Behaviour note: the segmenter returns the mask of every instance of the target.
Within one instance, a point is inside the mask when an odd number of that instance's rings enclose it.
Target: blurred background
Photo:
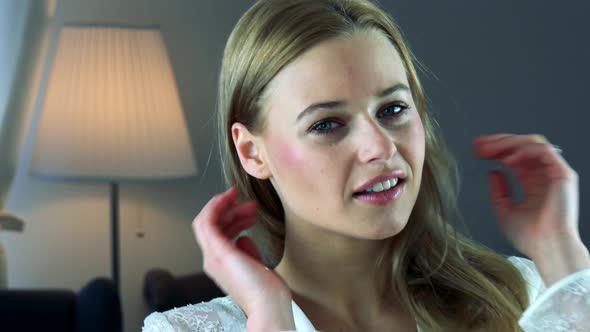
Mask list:
[[[124,331],[138,331],[150,309],[143,295],[144,278],[149,269],[162,268],[177,276],[201,271],[202,259],[191,229],[191,221],[212,195],[225,190],[218,156],[214,114],[218,72],[225,42],[237,20],[254,1],[182,0],[0,0],[0,177],[1,201],[4,211],[0,242],[3,247],[4,283],[8,289],[81,289],[93,278],[111,275],[111,182],[118,182],[119,293],[123,315]],[[580,175],[580,231],[586,244],[590,244],[590,229],[586,177],[590,162],[587,152],[588,94],[590,71],[590,22],[585,16],[590,10],[590,4],[584,1],[550,2],[500,0],[491,2],[416,0],[380,0],[381,4],[399,23],[410,46],[425,69],[420,73],[433,112],[452,151],[458,160],[462,179],[461,200],[464,223],[460,228],[473,238],[504,254],[517,254],[500,233],[489,199],[487,173],[490,169],[503,167],[497,163],[475,159],[471,149],[472,139],[478,135],[500,132],[540,133],[562,148],[564,157]],[[158,27],[174,79],[181,113],[190,148],[184,158],[195,162],[195,171],[157,181],[131,179],[125,176],[80,176],[64,179],[58,174],[49,180],[32,172],[44,107],[61,29],[67,25]],[[61,156],[59,148],[49,154]],[[55,129],[60,134],[68,129]]]

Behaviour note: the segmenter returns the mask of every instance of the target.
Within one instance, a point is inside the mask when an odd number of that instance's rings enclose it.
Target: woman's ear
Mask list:
[[[261,152],[263,151],[261,144],[263,143],[255,136],[242,124],[237,122],[232,125],[231,130],[233,142],[240,160],[242,166],[247,173],[259,179],[268,179],[271,175],[268,165]]]

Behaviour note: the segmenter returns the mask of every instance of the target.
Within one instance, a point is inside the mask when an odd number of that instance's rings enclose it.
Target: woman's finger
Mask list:
[[[251,215],[240,219],[236,219],[224,229],[222,229],[216,226],[207,230],[210,232],[203,235],[208,237],[208,241],[207,248],[202,248],[204,256],[204,269],[211,271],[219,269],[222,265],[225,270],[231,268],[224,263],[225,262],[233,261],[237,262],[243,259],[242,255],[232,243],[231,240],[237,236],[242,231],[251,227],[257,223],[257,215]]]
[[[254,216],[250,216],[240,219],[238,219],[233,223],[229,225],[223,230],[223,234],[230,240],[234,239],[239,233],[255,225],[257,221],[257,215],[252,215]]]
[[[203,219],[213,221],[211,222],[217,223],[221,218],[223,214],[233,206],[236,202],[239,196],[239,192],[235,187],[231,187],[228,191],[216,196],[208,202],[202,211]]]
[[[500,220],[504,220],[507,215],[512,207],[513,203],[507,178],[501,171],[495,170],[489,173],[490,190],[492,201],[499,219]]]
[[[479,136],[474,139],[474,144],[478,145],[494,141],[499,139],[503,139],[507,137],[513,136],[516,134],[504,133],[498,133],[496,134],[480,136]]]
[[[236,246],[241,250],[257,261],[262,262],[263,260],[261,255],[257,247],[252,239],[246,236],[240,236],[236,241]]]
[[[256,214],[257,203],[254,201],[245,203],[237,204],[233,206],[227,211],[223,215],[218,223],[219,228],[224,228],[230,224],[235,220],[233,219],[239,219],[247,217]]]
[[[556,152],[552,146],[544,143],[533,143],[522,147],[501,159],[500,161],[510,167],[516,167],[520,165],[527,167],[531,172],[535,169],[543,169],[550,180],[555,180],[567,178],[569,174],[568,175],[569,166],[566,161],[562,158],[560,154]]]
[[[208,245],[207,244],[210,239],[214,236],[218,236],[219,232],[214,231],[219,227],[215,225],[220,219],[223,213],[235,203],[239,195],[239,194],[236,188],[232,187],[227,191],[212,198],[205,206],[194,220],[192,224],[196,239],[198,243],[203,251],[207,250]]]
[[[487,159],[497,159],[509,154],[523,146],[530,144],[541,143],[548,144],[546,139],[542,136],[533,134],[534,135],[506,135],[500,136],[496,139],[480,141],[475,147],[477,154],[481,157]]]

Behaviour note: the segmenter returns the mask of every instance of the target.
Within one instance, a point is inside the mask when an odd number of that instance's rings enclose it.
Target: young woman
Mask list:
[[[458,235],[449,224],[457,219],[456,167],[432,123],[410,52],[393,20],[368,0],[260,0],[241,18],[226,44],[219,85],[219,122],[225,173],[231,189],[211,199],[195,219],[192,226],[204,256],[204,269],[230,296],[151,315],[145,320],[144,331],[318,331],[557,331],[590,330],[590,256],[578,233],[578,176],[544,136],[501,134],[475,138],[474,153],[482,159],[496,159],[512,168],[526,190],[526,201],[514,205],[508,193],[506,178],[499,172],[490,175],[494,207],[505,234],[519,251],[533,260],[503,257]],[[270,239],[268,269],[251,239],[237,234],[259,222]]]

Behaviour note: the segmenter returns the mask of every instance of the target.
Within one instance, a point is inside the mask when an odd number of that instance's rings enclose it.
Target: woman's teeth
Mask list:
[[[380,182],[372,186],[370,189],[366,190],[366,192],[371,193],[381,192],[390,189],[390,188],[395,186],[398,182],[398,178],[393,179]]]

